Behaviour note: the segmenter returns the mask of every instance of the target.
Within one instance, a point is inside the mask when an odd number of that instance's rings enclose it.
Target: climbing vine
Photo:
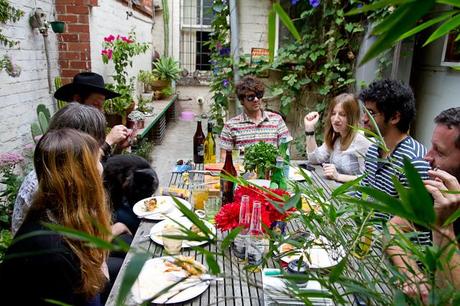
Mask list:
[[[25,13],[21,10],[17,9],[10,4],[8,0],[0,0],[0,25],[5,24],[8,22],[17,22]],[[17,71],[20,69],[15,65],[13,65],[10,58],[5,55],[0,57],[0,71],[6,69],[8,73],[12,76],[17,76]],[[2,29],[0,27],[0,43],[6,47],[10,48],[16,46],[19,42],[11,39],[6,36],[2,33]]]
[[[211,119],[215,121],[216,132],[220,132],[223,126],[223,119],[229,104],[229,99],[234,98],[233,67],[233,61],[231,57],[230,46],[230,26],[228,22],[229,8],[227,0],[215,0],[212,5],[213,15],[212,27],[213,31],[210,37],[209,45],[211,53],[211,64],[212,72],[210,90],[211,88],[213,102],[211,106]]]

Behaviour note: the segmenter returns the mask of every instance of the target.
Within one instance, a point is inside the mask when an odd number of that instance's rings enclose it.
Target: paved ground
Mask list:
[[[196,128],[196,121],[183,121],[176,118],[176,121],[168,125],[164,139],[161,145],[154,146],[152,154],[152,165],[159,177],[160,182],[160,186],[167,186],[173,169],[178,159],[193,159],[193,138]],[[205,135],[207,134],[206,125],[206,119],[203,122],[203,131]]]

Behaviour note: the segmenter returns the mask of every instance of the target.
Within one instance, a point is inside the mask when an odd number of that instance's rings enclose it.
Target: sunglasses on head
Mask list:
[[[246,95],[246,100],[251,102],[255,100],[256,96],[258,100],[262,99],[263,95],[263,93],[261,92],[257,92],[254,94],[250,94]]]

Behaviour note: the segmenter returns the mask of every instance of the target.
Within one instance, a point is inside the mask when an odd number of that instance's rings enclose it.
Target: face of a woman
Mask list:
[[[338,133],[342,136],[344,135],[348,128],[347,116],[345,111],[343,108],[342,103],[338,103],[334,108],[331,114],[331,119],[330,117],[332,127],[333,127],[334,132]]]

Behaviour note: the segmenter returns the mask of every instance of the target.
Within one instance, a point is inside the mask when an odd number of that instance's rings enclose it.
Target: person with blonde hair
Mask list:
[[[366,137],[352,128],[359,126],[360,114],[360,108],[358,100],[354,95],[348,93],[344,93],[337,96],[331,101],[326,115],[324,131],[324,143],[318,147],[315,137],[315,127],[319,120],[320,116],[318,112],[311,112],[306,115],[304,119],[306,139],[306,148],[309,162],[313,164],[322,164],[326,178],[335,180],[341,182],[351,181],[364,172],[364,157],[371,143]]]
[[[49,131],[38,142],[34,155],[34,165],[38,180],[38,189],[33,199],[32,205],[24,222],[17,233],[13,242],[6,252],[4,260],[0,267],[0,288],[3,304],[8,305],[48,305],[49,300],[74,305],[99,305],[99,294],[107,282],[107,278],[102,268],[108,255],[107,251],[90,246],[86,242],[48,230],[47,223],[63,226],[107,241],[111,238],[110,211],[106,201],[101,175],[103,170],[100,161],[100,144],[89,135],[73,129],[64,128]]]

